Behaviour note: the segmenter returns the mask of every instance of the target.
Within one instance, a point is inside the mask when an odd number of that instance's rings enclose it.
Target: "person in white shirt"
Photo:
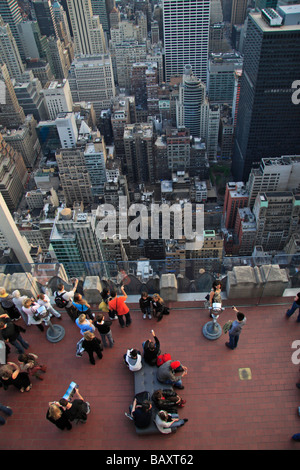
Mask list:
[[[66,306],[65,305],[65,309],[67,313],[73,322],[75,322],[75,321],[78,316],[78,310],[73,305],[74,294],[75,294],[78,284],[78,279],[76,279],[72,290],[67,292],[64,287],[64,283],[59,283],[57,287],[57,291],[55,292],[54,293],[55,298],[57,294],[62,296],[62,298],[68,302]]]
[[[42,293],[38,295],[38,301],[37,301],[40,306],[45,306],[45,307],[49,313],[53,315],[57,318],[61,319],[61,314],[54,309],[50,302],[50,299],[46,294]]]

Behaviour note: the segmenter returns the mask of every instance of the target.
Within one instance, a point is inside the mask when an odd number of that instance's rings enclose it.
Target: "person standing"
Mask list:
[[[88,353],[90,362],[93,365],[95,365],[94,352],[97,355],[100,360],[103,357],[102,352],[103,348],[100,339],[96,337],[95,336],[91,331],[87,331],[83,333],[84,340],[82,346],[87,353]]]
[[[299,313],[296,322],[299,322],[300,324],[300,292],[298,292],[298,293],[295,297],[292,305],[290,309],[288,309],[286,313],[286,317],[288,318],[293,315],[293,314],[297,309],[298,307],[299,311]]]
[[[49,402],[49,407],[47,411],[46,418],[48,420],[54,424],[60,429],[63,430],[65,429],[70,430],[72,429],[72,425],[66,415],[65,409],[61,406],[59,402]]]
[[[85,314],[81,314],[75,321],[76,325],[80,328],[80,331],[83,336],[86,331],[94,332],[95,331],[95,327],[93,324],[92,320],[89,320],[87,319]]]
[[[7,293],[5,288],[1,286],[0,291],[0,303],[5,312],[8,314],[12,321],[20,320],[21,316],[19,311],[16,307],[13,301],[13,296]]]
[[[124,286],[121,286],[121,290],[123,294],[123,296],[117,296],[117,292],[112,290],[111,295],[112,299],[109,301],[108,305],[111,312],[113,311],[117,312],[118,320],[121,327],[121,328],[128,327],[131,323],[132,322],[129,310],[129,308],[126,304],[127,295],[125,291]],[[124,322],[124,318],[125,316],[125,320]]]
[[[22,394],[24,391],[28,392],[31,390],[32,386],[28,373],[24,372],[21,372],[19,367],[15,363],[9,362],[7,364],[0,367],[0,380],[3,386],[4,390],[8,389],[9,385],[14,385]]]
[[[40,317],[36,319],[34,318],[37,311],[40,306],[37,302],[34,301],[34,299],[26,298],[23,304],[22,310],[27,316],[27,324],[28,326],[33,325],[37,326],[38,329],[43,332],[44,330],[43,322],[43,318]]]
[[[104,348],[108,346],[107,342],[107,338],[111,348],[113,347],[114,343],[114,341],[111,330],[112,320],[105,320],[104,314],[98,314],[95,319],[93,323],[94,325],[98,330],[100,334]]]
[[[88,316],[92,321],[94,317],[94,316],[91,310],[90,306],[86,300],[84,299],[80,293],[75,293],[74,295],[73,306],[78,310],[78,314],[83,313]]]
[[[24,353],[24,349],[28,349],[29,345],[23,338],[20,333],[20,327],[12,322],[10,318],[7,314],[2,314],[0,317],[0,329],[2,337],[5,343],[9,343],[15,346],[19,354]]]
[[[68,420],[72,422],[72,421],[77,420],[84,423],[87,421],[87,415],[90,411],[90,407],[89,403],[84,401],[84,399],[79,392],[79,388],[76,388],[75,391],[76,398],[71,401],[64,398],[59,399],[59,404],[65,412],[65,416]]]
[[[64,307],[67,313],[73,322],[75,322],[75,321],[78,316],[78,311],[75,306],[74,308],[72,301],[73,302],[74,297],[78,284],[78,279],[75,279],[74,285],[71,291],[66,291],[63,283],[59,283],[57,287],[57,291],[54,292],[54,295],[55,299],[60,297],[65,304]]]
[[[63,318],[62,317],[61,314],[54,309],[50,302],[50,298],[45,294],[44,293],[40,293],[38,296],[38,298],[37,302],[40,306],[44,306],[49,313],[59,319]]]
[[[139,300],[139,302],[140,308],[143,314],[143,319],[146,319],[148,314],[148,318],[150,319],[152,318],[151,313],[151,309],[152,297],[148,295],[148,293],[144,291],[143,293],[142,291],[141,297]]]
[[[16,307],[19,311],[25,323],[26,325],[27,323],[27,315],[23,311],[22,309],[23,303],[27,298],[27,296],[25,295],[21,296],[21,294],[19,290],[16,290],[12,292],[12,296],[13,296],[12,300]]]
[[[237,346],[242,329],[246,322],[246,318],[245,315],[237,310],[236,307],[232,307],[235,312],[237,312],[237,318],[232,324],[228,332],[229,334],[229,341],[224,344],[230,349],[234,350]]]
[[[0,403],[0,409],[5,415],[10,416],[14,413],[13,412],[12,409],[8,406],[6,406]],[[4,417],[0,416],[0,425],[4,425],[6,423],[6,419]]]

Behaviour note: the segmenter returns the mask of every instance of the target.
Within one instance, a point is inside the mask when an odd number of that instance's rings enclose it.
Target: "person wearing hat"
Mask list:
[[[237,318],[232,324],[228,332],[229,334],[229,341],[224,344],[230,349],[234,350],[237,346],[242,329],[246,322],[246,318],[245,315],[237,310],[236,307],[232,307],[237,313]]]
[[[160,366],[157,371],[157,380],[164,384],[170,384],[179,389],[184,389],[184,386],[182,384],[182,379],[187,373],[187,367],[181,365],[180,361],[175,361],[169,360]],[[175,375],[179,372],[179,375]]]

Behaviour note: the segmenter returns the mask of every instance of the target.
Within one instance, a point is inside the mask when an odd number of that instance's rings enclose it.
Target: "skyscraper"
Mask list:
[[[183,74],[185,65],[191,65],[195,76],[206,83],[206,77],[209,41],[210,11],[210,0],[163,0],[163,18],[165,57],[165,67],[166,81],[168,82],[171,76]]]
[[[102,54],[106,52],[106,48],[104,34],[102,24],[100,23],[99,16],[94,16],[92,8],[91,0],[67,0],[68,7],[73,33],[75,45],[75,54]]]
[[[2,16],[4,23],[8,23],[10,27],[12,34],[16,41],[22,60],[24,57],[24,53],[21,40],[19,34],[17,27],[17,24],[21,22],[22,18],[19,6],[17,0],[0,0],[0,15]]]
[[[292,101],[292,85],[295,80],[299,80],[300,74],[300,24],[287,25],[274,10],[264,10],[258,13],[251,12],[248,16],[248,23],[245,47],[244,64],[240,93],[232,169],[233,176],[236,181],[247,181],[253,162],[259,163],[262,158],[296,154],[300,154],[300,105],[295,105]]]

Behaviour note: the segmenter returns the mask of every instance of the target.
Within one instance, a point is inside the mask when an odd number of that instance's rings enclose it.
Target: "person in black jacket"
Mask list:
[[[94,352],[96,353],[99,359],[102,359],[103,355],[102,354],[102,350],[103,350],[101,342],[91,331],[86,331],[83,336],[84,336],[84,340],[82,344],[82,346],[87,353],[88,353],[90,362],[91,364],[95,365]]]
[[[2,338],[5,343],[9,343],[15,346],[19,354],[24,353],[24,349],[28,349],[29,345],[23,338],[20,333],[20,331],[25,331],[23,328],[13,323],[10,318],[7,314],[2,314],[0,317],[0,329]]]
[[[144,355],[144,359],[146,363],[152,366],[156,365],[157,356],[160,354],[160,344],[159,340],[155,335],[155,334],[154,330],[151,330],[151,332],[155,341],[155,342],[151,341],[150,339],[146,340],[143,344]]]
[[[93,323],[94,325],[98,330],[100,334],[102,341],[104,347],[107,347],[107,343],[106,339],[108,339],[111,348],[114,344],[114,339],[113,339],[111,330],[110,326],[112,325],[112,321],[110,320],[105,320],[105,318],[104,314],[98,314],[95,319]]]
[[[78,388],[75,388],[75,394],[76,398],[71,401],[64,398],[59,399],[59,404],[63,409],[65,413],[66,418],[70,421],[79,421],[83,423],[87,422],[87,416],[90,411],[90,407],[89,403],[84,401],[84,399],[79,392]]]
[[[141,297],[139,301],[140,308],[143,314],[143,319],[146,319],[148,314],[148,316],[149,320],[150,319],[152,318],[151,313],[151,309],[152,297],[148,295],[148,293],[144,291],[143,293],[142,291]]]
[[[72,425],[68,418],[64,409],[59,403],[60,402],[49,402],[49,407],[47,411],[46,418],[48,420],[54,424],[60,429],[63,430],[65,429],[70,430],[72,429]]]

